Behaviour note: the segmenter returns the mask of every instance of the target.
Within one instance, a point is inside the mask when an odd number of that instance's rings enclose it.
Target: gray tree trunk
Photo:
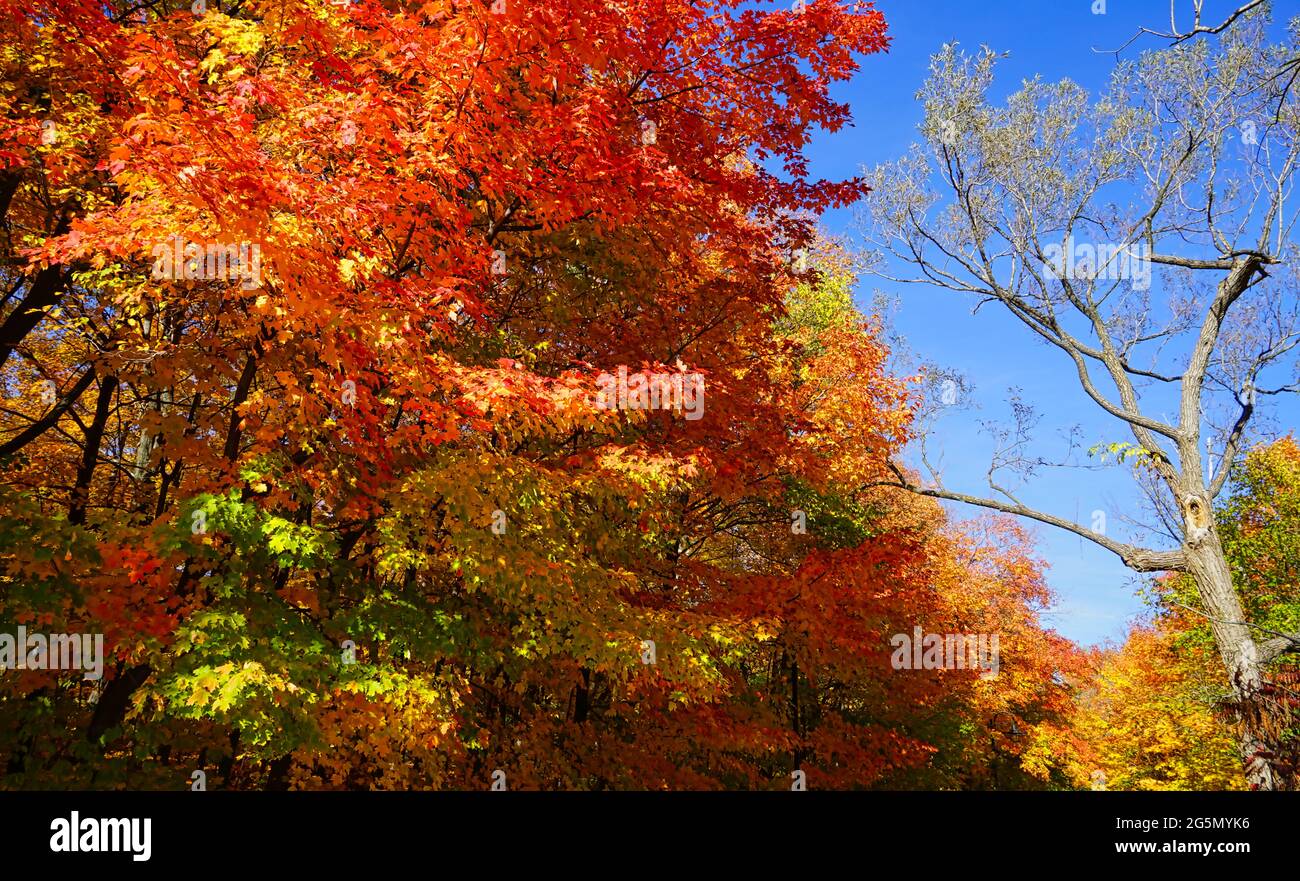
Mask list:
[[[1188,573],[1193,577],[1210,622],[1211,629],[1232,689],[1239,732],[1239,748],[1247,783],[1252,789],[1275,790],[1277,782],[1270,760],[1272,754],[1258,728],[1258,714],[1250,711],[1257,702],[1264,683],[1263,667],[1253,635],[1245,622],[1245,613],[1233,584],[1229,567],[1206,500],[1197,494],[1184,497],[1183,512],[1187,529],[1186,555]]]

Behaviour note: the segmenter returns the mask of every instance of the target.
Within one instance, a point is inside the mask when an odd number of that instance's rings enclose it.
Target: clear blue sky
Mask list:
[[[1092,50],[1119,47],[1141,26],[1168,26],[1168,0],[1108,0],[1106,15],[1092,14],[1092,0],[877,0],[889,24],[893,44],[889,53],[867,57],[854,80],[837,86],[832,94],[852,107],[855,126],[833,134],[819,133],[808,151],[813,176],[840,179],[901,155],[918,136],[921,109],[913,97],[926,76],[929,57],[945,42],[957,41],[969,52],[983,46],[1012,53],[999,64],[994,99],[1017,89],[1023,79],[1039,74],[1048,82],[1068,77],[1094,93],[1105,84],[1115,58]],[[1085,448],[1096,442],[1133,439],[1118,423],[1099,413],[1077,386],[1076,376],[1062,352],[1048,348],[1001,309],[989,305],[972,317],[970,303],[949,292],[913,286],[895,287],[876,279],[864,278],[857,289],[859,306],[867,309],[877,288],[902,299],[893,323],[917,355],[961,372],[973,381],[977,410],[946,415],[937,427],[949,487],[983,495],[990,442],[979,434],[976,419],[1006,418],[1006,388],[1017,385],[1044,416],[1038,433],[1045,441],[1055,441],[1057,428],[1081,423]],[[1050,564],[1049,580],[1059,599],[1046,621],[1064,635],[1085,645],[1123,639],[1129,621],[1144,608],[1135,594],[1138,578],[1107,552],[1069,533],[1035,525],[1041,555]],[[1026,503],[1087,525],[1094,510],[1106,511],[1108,532],[1125,540],[1132,537],[1119,519],[1122,512],[1134,510],[1138,494],[1122,471],[1077,471],[1051,470],[1020,496]],[[832,232],[852,235],[852,210],[827,213],[822,224]],[[1300,0],[1275,0],[1275,22],[1300,12]],[[1238,0],[1207,0],[1206,19],[1232,11]],[[1285,428],[1300,426],[1297,408],[1292,404],[1278,416]],[[1059,442],[1042,447],[1043,454],[1064,448]],[[954,512],[964,516],[976,511],[954,505]],[[1125,56],[1135,57],[1137,43]]]

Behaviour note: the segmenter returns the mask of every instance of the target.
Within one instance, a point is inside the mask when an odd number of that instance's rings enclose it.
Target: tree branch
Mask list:
[[[871,482],[863,487],[893,487],[927,497],[960,502],[1027,518],[1068,531],[1087,539],[1119,556],[1126,566],[1138,572],[1185,571],[1187,563],[1183,550],[1161,551],[1135,546],[1114,540],[1064,519],[1028,507],[1022,504],[1013,504],[951,491],[940,488],[923,488],[912,483],[892,461],[889,466],[897,478],[896,482],[886,481]]]

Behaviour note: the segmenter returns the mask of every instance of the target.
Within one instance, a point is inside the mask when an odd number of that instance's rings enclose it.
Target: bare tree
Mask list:
[[[1192,26],[1184,29],[1178,25],[1180,0],[1170,0],[1170,17],[1168,31],[1144,27],[1139,28],[1136,34],[1117,51],[1121,51],[1143,36],[1150,36],[1177,44],[1201,36],[1221,34],[1238,21],[1252,13],[1267,8],[1268,4],[1267,0],[1249,0],[1216,22],[1206,24],[1204,17],[1204,0],[1191,0]]]
[[[1257,716],[1266,665],[1285,652],[1300,651],[1300,636],[1264,633],[1247,621],[1215,528],[1212,506],[1251,435],[1252,418],[1270,397],[1300,390],[1295,359],[1300,333],[1291,197],[1300,151],[1297,98],[1275,75],[1298,47],[1266,43],[1263,17],[1247,8],[1207,39],[1186,40],[1117,65],[1107,89],[1094,99],[1074,83],[1030,80],[998,107],[987,100],[997,58],[988,48],[972,57],[949,45],[932,59],[930,76],[917,97],[925,105],[924,140],[896,162],[867,171],[873,191],[859,225],[876,252],[875,274],[894,282],[943,288],[1005,309],[1071,365],[1084,394],[1133,437],[1123,457],[1160,509],[1173,514],[1174,539],[1162,547],[1131,544],[1021,503],[996,477],[1012,460],[993,463],[987,497],[947,489],[938,474],[924,487],[900,466],[884,485],[1018,515],[1078,534],[1111,551],[1136,572],[1183,572],[1193,578],[1224,664],[1243,733],[1240,746],[1249,784],[1265,790],[1280,785]],[[1178,418],[1166,419],[1157,403],[1163,397]]]

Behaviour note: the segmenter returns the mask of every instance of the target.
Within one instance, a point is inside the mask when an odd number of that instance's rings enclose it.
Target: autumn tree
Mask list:
[[[1053,772],[988,752],[1061,716],[1069,697],[1053,677],[1072,663],[1072,648],[1037,620],[1049,597],[1025,536],[1004,521],[951,524],[936,503],[873,490],[911,431],[908,380],[890,375],[878,323],[852,307],[852,266],[815,236],[816,213],[860,198],[865,182],[811,180],[802,151],[814,127],[835,131],[849,116],[828,90],[886,44],[884,19],[872,7],[819,0],[796,9],[725,2],[237,3],[77,4],[0,0],[4,76],[0,178],[4,224],[0,447],[0,621],[55,631],[103,633],[108,654],[102,682],[50,669],[7,671],[0,685],[5,786],[182,787],[200,770],[221,788],[789,788],[796,773],[811,787],[971,786],[1048,784]],[[1000,632],[1007,656],[995,681],[974,670],[893,670],[888,639],[919,624],[940,632]],[[657,406],[599,406],[597,388],[626,375],[680,389]]]
[[[1239,768],[1237,747],[1229,727],[1222,723],[1216,705],[1217,684],[1210,665],[1215,661],[1204,645],[1198,652],[1179,646],[1180,633],[1164,625],[1158,627],[1134,626],[1121,647],[1101,654],[1086,686],[1080,689],[1079,708],[1070,721],[1070,732],[1083,742],[1071,758],[1079,786],[1121,791],[1144,790],[1223,790],[1244,788]]]
[[[643,768],[627,761],[627,725],[663,736],[696,728],[665,716],[703,712],[726,691],[737,644],[768,638],[768,626],[726,591],[755,575],[731,561],[698,560],[741,496],[780,497],[790,475],[821,479],[834,446],[808,436],[774,325],[795,275],[790,253],[810,240],[809,212],[858,197],[862,183],[808,180],[801,155],[810,127],[839,128],[848,113],[827,91],[886,41],[878,12],[826,2],[763,12],[722,4],[322,3],[4,4],[4,377],[14,399],[4,421],[4,612],[8,620],[105,634],[112,654],[99,687],[33,669],[6,679],[8,767],[18,780],[177,784],[171,761],[208,769],[226,786],[484,785],[494,768],[509,767],[512,785],[592,787],[757,779],[753,762],[722,778],[708,752]],[[591,407],[594,380],[617,367],[706,377],[706,419]],[[855,436],[882,439],[902,417],[887,414],[898,395],[882,376],[853,390],[858,404],[881,398]],[[760,721],[728,735],[761,756],[796,753]],[[865,340],[856,354],[866,370],[882,361]]]

